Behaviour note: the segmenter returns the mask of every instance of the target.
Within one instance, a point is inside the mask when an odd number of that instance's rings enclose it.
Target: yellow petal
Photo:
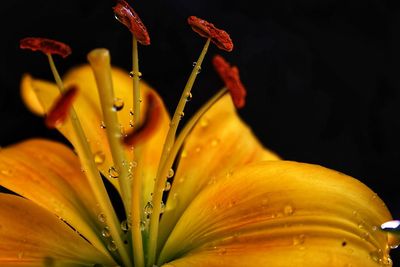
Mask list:
[[[79,266],[85,264],[91,266],[96,263],[113,266],[113,262],[98,251],[65,223],[49,212],[30,201],[14,195],[0,193],[0,266]]]
[[[23,142],[0,150],[0,185],[32,201],[65,220],[89,240],[97,247],[106,253],[106,249],[99,237],[103,227],[97,218],[100,213],[96,204],[95,198],[92,192],[84,174],[81,170],[79,160],[70,149],[63,145],[58,143],[45,140],[36,139]]]
[[[77,85],[80,91],[74,106],[90,145],[96,161],[101,172],[119,190],[118,182],[114,179],[109,177],[108,171],[113,164],[106,136],[105,130],[101,128],[102,116],[96,84],[92,71],[88,64],[74,69],[66,74],[64,81],[66,88],[70,85]],[[165,136],[169,126],[169,116],[162,102],[161,105],[161,114],[160,125],[146,143],[141,145],[141,149],[142,155],[138,155],[143,165],[144,192],[147,192],[147,198],[150,198],[150,193],[148,188],[153,188],[156,166],[160,158],[161,151]],[[40,112],[40,108],[38,105],[38,98],[40,101],[42,110],[48,111],[55,99],[59,94],[55,84],[30,78],[29,76],[25,76],[21,89],[24,99],[26,105],[36,112]],[[132,109],[132,80],[127,73],[114,67],[112,71],[114,89],[116,98],[122,99],[124,103],[123,109],[118,112],[118,117],[123,129],[127,132],[131,130],[130,124],[132,119],[130,112]],[[141,81],[140,86],[142,98],[141,109],[141,120],[144,120],[145,111],[147,107],[146,94],[151,88],[145,83]],[[59,129],[73,145],[75,141],[75,133],[68,119],[63,126]],[[127,149],[127,158],[132,161],[132,151]],[[34,98],[32,92],[36,92],[37,98]]]
[[[204,187],[217,181],[218,177],[229,176],[232,170],[238,167],[253,162],[264,160],[279,160],[278,156],[272,152],[265,149],[262,145],[256,138],[249,128],[238,116],[230,96],[226,95],[220,100],[202,117],[197,125],[189,136],[181,156],[164,214],[161,221],[161,226],[160,245],[164,242],[167,234],[176,222],[180,215],[191,201]]]
[[[249,266],[272,266],[276,267],[303,266],[354,266],[392,266],[388,257],[388,239],[387,234],[379,230],[379,226],[384,222],[391,219],[391,215],[384,204],[373,191],[357,180],[343,174],[315,165],[284,161],[270,161],[251,164],[235,172],[232,176],[220,180],[200,193],[187,208],[171,233],[162,251],[159,263],[172,262],[170,266]]]

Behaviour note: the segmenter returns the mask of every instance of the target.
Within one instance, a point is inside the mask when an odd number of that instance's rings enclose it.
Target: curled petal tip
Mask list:
[[[78,93],[78,89],[76,86],[72,86],[69,88],[57,99],[47,115],[45,119],[45,123],[48,128],[52,129],[57,127],[62,124],[66,120]]]
[[[226,31],[216,28],[213,24],[203,19],[201,19],[195,16],[190,16],[187,21],[193,30],[201,36],[206,38],[210,38],[213,43],[219,48],[221,49],[229,52],[233,50],[233,43],[229,35]]]
[[[35,37],[28,37],[21,40],[20,41],[20,48],[23,49],[29,49],[33,51],[40,51],[44,53],[45,54],[57,54],[63,57],[64,58],[71,54],[72,50],[71,49],[67,44],[54,40],[45,38]]]
[[[149,35],[145,26],[137,14],[133,9],[126,1],[122,0],[117,0],[117,3],[115,7],[113,7],[116,19],[127,27],[131,33],[135,36],[138,42],[143,45],[150,45],[150,39]]]
[[[214,67],[216,71],[224,82],[230,93],[234,104],[237,109],[242,109],[245,105],[245,98],[247,94],[246,90],[240,79],[239,72],[238,68],[235,66],[231,67],[229,63],[220,55],[215,55],[212,61]]]

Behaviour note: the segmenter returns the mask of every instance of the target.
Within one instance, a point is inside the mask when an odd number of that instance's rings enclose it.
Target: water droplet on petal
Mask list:
[[[298,246],[304,244],[305,240],[305,236],[304,234],[300,234],[300,235],[293,237],[293,245]]]
[[[197,62],[193,62],[192,65],[194,68],[197,64]]]
[[[180,118],[183,118],[185,114],[184,114],[183,110],[180,114]]]
[[[115,98],[113,104],[113,110],[115,111],[119,111],[123,109],[124,105],[124,101],[120,98]]]
[[[162,200],[161,205],[160,213],[163,213],[165,210],[165,204]]]
[[[283,210],[284,214],[287,216],[289,216],[293,214],[294,212],[294,208],[290,205],[286,205]]]
[[[105,129],[106,127],[105,122],[103,121],[101,121],[100,126],[100,128]]]
[[[167,176],[167,178],[172,178],[174,175],[174,171],[171,167],[171,169],[169,169]]]
[[[109,171],[109,177],[112,178],[117,178],[119,177],[119,173],[115,167],[113,166],[110,167],[108,173]]]
[[[127,220],[123,220],[121,223],[121,229],[126,232],[127,231],[131,228],[131,224],[130,220],[126,219]]]
[[[110,237],[110,230],[108,226],[105,226],[102,231],[101,233],[103,237],[107,238]]]
[[[186,158],[188,154],[186,149],[183,149],[182,153],[181,154],[181,158]]]
[[[104,163],[105,159],[105,153],[101,151],[99,151],[95,153],[94,156],[94,160],[97,165],[102,165],[100,164]]]
[[[146,226],[146,221],[142,220],[140,222],[140,230],[143,231],[145,230]]]

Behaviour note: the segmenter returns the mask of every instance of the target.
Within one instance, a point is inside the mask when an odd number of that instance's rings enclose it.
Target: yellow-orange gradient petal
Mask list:
[[[392,266],[388,254],[388,235],[379,230],[380,224],[392,218],[384,204],[373,191],[357,180],[343,174],[315,165],[284,161],[271,161],[250,164],[236,171],[229,177],[223,178],[213,185],[206,188],[197,196],[186,210],[170,234],[160,256],[159,265],[171,261],[170,266],[243,266],[306,267],[323,266],[327,267],[348,266],[356,267],[379,266]]]
[[[113,262],[91,245],[65,223],[54,215],[41,207],[28,200],[22,198],[18,196],[0,193],[0,266],[92,266],[95,264],[103,264],[107,266],[113,266]]]
[[[102,116],[96,84],[92,71],[89,65],[85,65],[74,69],[67,73],[64,80],[65,86],[76,85],[79,90],[79,94],[74,105],[77,114],[80,120],[99,168],[103,175],[108,178],[113,185],[119,190],[119,186],[117,180],[109,177],[109,170],[113,165],[105,130],[101,127],[102,123]],[[156,169],[154,166],[158,164],[164,139],[169,126],[169,116],[163,104],[161,102],[161,114],[160,125],[146,143],[141,146],[141,151],[144,155],[138,155],[145,171],[144,181],[145,187],[152,188],[153,181]],[[21,90],[25,103],[29,108],[39,114],[42,109],[48,111],[55,99],[59,94],[55,84],[32,78],[26,75],[21,84]],[[127,133],[132,129],[130,126],[133,116],[131,115],[133,98],[132,94],[132,80],[128,74],[129,73],[113,67],[112,74],[115,96],[118,100],[119,104],[123,103],[123,107],[118,113],[118,117],[121,124],[121,129]],[[142,99],[141,106],[141,119],[143,122],[147,107],[146,95],[149,90],[153,90],[145,83],[141,81],[140,86]],[[71,124],[68,119],[59,130],[74,145],[75,135]],[[132,152],[127,148],[127,158],[132,159]],[[38,98],[33,98],[35,93]],[[41,108],[37,105],[41,102]]]
[[[229,176],[232,170],[240,166],[253,162],[264,160],[279,160],[278,156],[272,152],[265,149],[262,145],[256,138],[247,125],[239,118],[234,107],[230,96],[226,95],[215,104],[200,120],[189,136],[182,152],[168,201],[161,222],[160,245],[164,242],[168,234],[180,215],[195,196],[206,186],[216,182],[218,178],[227,175]]]
[[[102,229],[105,226],[98,220],[98,216],[101,212],[98,207],[88,182],[84,174],[81,170],[79,160],[69,148],[59,143],[46,140],[35,139],[23,142],[0,150],[0,185],[30,200],[66,221],[89,240],[100,250],[108,254],[103,241],[100,238]]]

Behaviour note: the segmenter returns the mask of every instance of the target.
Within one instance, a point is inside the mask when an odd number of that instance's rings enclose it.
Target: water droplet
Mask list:
[[[201,67],[198,67],[197,74],[200,74],[201,72]]]
[[[151,215],[153,211],[153,205],[151,201],[147,202],[147,203],[144,208],[144,211],[145,215]]]
[[[185,114],[184,114],[183,110],[180,114],[180,118],[183,118]]]
[[[123,109],[124,105],[124,101],[120,98],[115,98],[113,104],[113,110],[115,111],[119,111]]]
[[[206,118],[202,118],[200,121],[200,126],[204,128],[208,126],[209,124],[209,120]]]
[[[117,247],[114,241],[112,240],[110,240],[107,244],[107,249],[110,251],[116,251],[117,249]]]
[[[12,175],[12,171],[9,169],[4,169],[0,171],[1,174],[7,176],[11,176]]]
[[[191,92],[189,92],[186,97],[186,100],[187,102],[191,101],[193,97]]]
[[[167,181],[164,188],[164,191],[169,191],[171,188],[171,183],[168,181]]]
[[[305,240],[305,236],[304,234],[300,234],[300,235],[294,237],[293,240],[293,244],[294,246],[298,246],[304,244]]]
[[[137,72],[135,73],[134,71],[130,71],[132,72],[129,72],[129,75],[132,79],[135,75],[135,74],[139,77],[143,76],[142,75],[142,73],[141,72]]]
[[[289,216],[293,214],[294,212],[294,208],[290,205],[286,205],[283,210],[284,214],[287,216]]]
[[[115,167],[113,166],[110,167],[108,173],[109,171],[109,177],[112,178],[117,178],[119,177],[119,173]]]
[[[146,226],[146,221],[142,220],[140,222],[140,230],[143,231],[145,230]]]
[[[110,230],[108,226],[105,226],[102,231],[101,233],[103,237],[107,238],[110,237]]]
[[[169,169],[167,176],[167,178],[172,178],[174,175],[174,171],[171,167],[171,169]]]
[[[160,213],[163,213],[165,210],[165,204],[162,200],[161,204]]]
[[[372,251],[369,253],[372,260],[378,263],[381,263],[382,261],[382,256],[383,258],[382,251],[383,250],[379,249],[377,250]]]
[[[131,163],[131,167],[134,168],[136,168],[138,164],[136,161],[132,161]]]
[[[121,223],[121,229],[126,232],[127,231],[131,228],[131,224],[130,220],[126,219],[127,220],[123,220]]]
[[[185,150],[184,148],[181,154],[181,158],[186,158],[188,155],[186,148]]]
[[[104,163],[105,159],[105,153],[101,151],[99,151],[95,153],[94,156],[94,160],[97,165],[102,165],[100,164]]]
[[[194,68],[197,64],[197,62],[193,62],[192,65]]]
[[[101,121],[100,126],[103,130],[104,129],[106,128],[105,122],[103,121]]]
[[[211,146],[214,147],[215,147],[219,144],[220,140],[216,138],[211,141]]]
[[[101,213],[98,215],[98,219],[101,223],[105,223],[106,221],[106,217],[104,213]]]

